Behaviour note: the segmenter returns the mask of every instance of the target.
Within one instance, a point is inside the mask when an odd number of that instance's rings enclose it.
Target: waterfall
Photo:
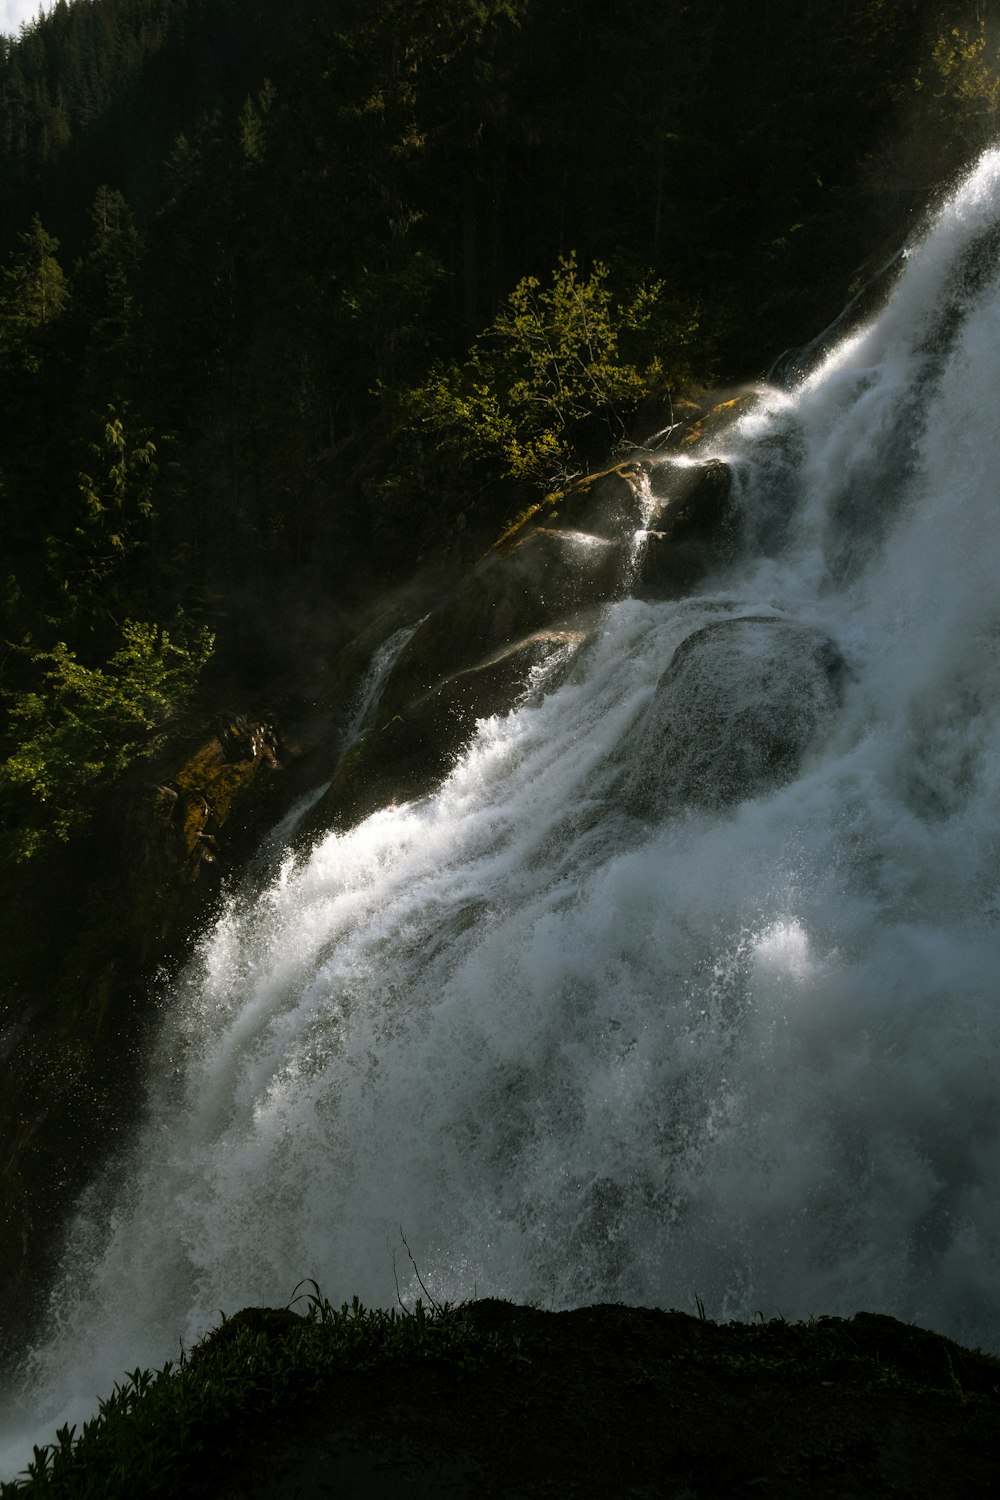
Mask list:
[[[989,153],[911,247],[890,304],[789,390],[763,394],[713,448],[734,470],[743,543],[739,557],[680,602],[615,602],[553,691],[542,680],[511,715],[485,721],[438,793],[288,853],[266,890],[231,898],[166,1004],[139,1137],[80,1203],[40,1344],[28,1355],[17,1399],[45,1426],[92,1406],[126,1367],[159,1363],[243,1304],[285,1304],[299,1278],[314,1277],[328,1297],[388,1305],[418,1292],[404,1241],[437,1300],[488,1295],[563,1307],[604,1299],[706,1310],[714,1318],[882,1311],[1000,1350],[1000,588],[1000,427],[991,405],[1000,384],[1000,154]]]

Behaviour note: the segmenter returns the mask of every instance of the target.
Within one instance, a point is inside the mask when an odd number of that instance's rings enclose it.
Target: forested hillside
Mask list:
[[[122,767],[189,688],[215,634],[225,673],[233,668],[229,622],[287,589],[330,598],[396,576],[470,511],[488,529],[566,473],[603,459],[646,397],[678,394],[686,382],[749,378],[835,313],[860,265],[992,123],[996,84],[979,24],[909,0],[865,0],[829,17],[797,5],[624,5],[504,3],[279,5],[268,0],[104,0],[65,4],[5,49],[0,76],[0,169],[4,178],[0,460],[6,520],[3,685],[14,728],[1,780],[16,829],[9,855],[24,858],[83,819],[91,791]],[[46,700],[104,691],[96,671],[120,684],[122,725],[107,702],[93,744],[62,748]]]
[[[4,1124],[10,1239],[2,1264],[19,1278],[93,1149],[84,1132],[72,1161],[51,1144],[60,1119],[86,1094],[95,1150],[114,1133],[136,1036],[121,1037],[140,971],[170,958],[170,920],[135,944],[125,983],[113,943],[135,867],[132,807],[148,795],[162,757],[221,714],[303,717],[317,690],[302,662],[347,640],[375,598],[423,565],[471,559],[520,511],[629,440],[665,427],[688,394],[760,378],[783,350],[811,339],[900,243],[915,211],[994,131],[1000,80],[993,5],[847,0],[842,6],[661,0],[261,0],[60,0],[50,15],[0,47],[0,494],[4,514],[0,575],[0,891],[4,905],[4,1058],[21,1091]],[[109,1052],[94,1078],[97,1035]],[[342,709],[331,686],[323,710]]]

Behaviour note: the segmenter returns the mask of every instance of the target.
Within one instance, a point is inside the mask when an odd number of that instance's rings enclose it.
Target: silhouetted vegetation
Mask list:
[[[129,1372],[80,1431],[67,1425],[35,1452],[19,1482],[0,1483],[3,1500],[40,1495],[59,1497],[299,1495],[308,1484],[362,1493],[438,1495],[685,1493],[724,1498],[758,1486],[790,1497],[891,1492],[916,1500],[946,1492],[984,1498],[995,1490],[997,1360],[883,1315],[724,1324],[674,1311],[603,1305],[559,1314],[495,1301],[383,1311],[351,1303],[335,1309],[313,1285],[302,1316],[286,1309],[247,1308],[224,1322],[176,1363]]]

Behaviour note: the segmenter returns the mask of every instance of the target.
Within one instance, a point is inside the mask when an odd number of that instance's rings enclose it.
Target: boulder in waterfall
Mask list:
[[[629,461],[579,479],[558,495],[552,498],[551,508],[546,511],[546,524],[563,529],[567,528],[611,540],[628,540],[644,523],[644,498],[649,467],[643,462]]]
[[[329,788],[310,819],[307,831],[332,826],[346,828],[381,807],[425,795],[442,779],[473,734],[477,720],[509,711],[534,684],[551,687],[590,631],[597,606],[623,592],[632,556],[628,542],[568,526],[523,526],[491,550],[468,575],[463,584],[426,616],[400,651],[382,687],[375,714],[375,727],[342,753]],[[610,489],[632,493],[633,476],[613,478]]]
[[[628,740],[621,786],[622,802],[641,816],[660,817],[687,804],[719,808],[756,796],[791,779],[810,743],[837,709],[844,670],[843,659],[833,641],[820,631],[779,616],[734,616],[708,623],[679,645]]]
[[[745,389],[738,394],[716,402],[700,418],[685,426],[678,445],[684,450],[689,450],[694,446],[719,436],[739,418],[751,410],[758,400],[758,392]]]
[[[541,630],[444,679],[405,703],[347,749],[339,760],[332,783],[317,806],[305,830],[308,835],[332,826],[345,830],[384,806],[416,799],[430,792],[441,781],[473,734],[477,720],[510,710],[540,675],[549,687],[559,680],[589,633],[584,620],[574,628]]]
[[[559,629],[563,621],[575,622],[581,611],[614,595],[628,562],[625,546],[588,533],[540,526],[520,534],[491,552],[475,567],[460,589],[426,618],[403,649],[386,683],[379,708],[383,722],[458,673],[486,663],[498,653],[540,630]],[[499,711],[499,702],[489,712]]]
[[[309,830],[350,826],[382,806],[426,795],[444,777],[474,732],[477,720],[509,711],[533,685],[554,686],[562,668],[589,633],[598,606],[631,591],[653,598],[676,597],[724,554],[730,480],[728,465],[716,460],[663,463],[629,462],[578,481],[543,508],[546,525],[527,517],[478,563],[458,588],[429,612],[401,649],[382,686],[372,729],[343,752],[328,790],[309,821]],[[653,527],[637,560],[636,541],[653,506]]]
[[[586,533],[607,540],[628,540],[643,523],[649,466],[645,461],[633,459],[573,480],[565,489],[552,492],[542,501],[528,509],[501,537],[493,550],[501,550],[511,541],[523,539],[540,527]]]
[[[706,570],[724,561],[734,552],[735,528],[730,517],[731,473],[729,465],[719,459],[700,462],[668,462],[654,467],[651,480],[657,504],[650,517],[637,560],[632,591],[637,597],[656,599],[676,598],[689,591]]]

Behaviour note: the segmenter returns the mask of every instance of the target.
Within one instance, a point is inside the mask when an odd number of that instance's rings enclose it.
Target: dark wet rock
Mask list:
[[[628,540],[644,522],[644,497],[649,471],[645,463],[631,461],[577,480],[556,498],[545,513],[545,524],[584,532],[610,540]]]
[[[627,564],[627,550],[620,544],[582,532],[534,526],[489,553],[470,573],[462,587],[424,620],[400,654],[383,690],[380,713],[383,722],[457,673],[478,665],[537,631],[559,629],[564,621],[574,622],[580,612],[613,596]]]
[[[679,645],[625,746],[626,769],[621,784],[621,798],[635,813],[657,817],[685,804],[719,808],[761,794],[791,778],[821,726],[831,718],[839,699],[845,665],[834,643],[822,633],[779,616],[743,616],[710,622]]]
[[[574,529],[532,526],[522,530],[486,555],[458,588],[420,622],[392,665],[374,709],[374,727],[343,751],[334,769],[332,783],[303,830],[305,836],[331,826],[346,828],[380,807],[424,796],[442,779],[472,735],[477,720],[509,711],[528,689],[538,671],[568,659],[591,631],[597,606],[621,591],[630,561],[625,544]],[[557,676],[547,673],[546,686],[553,687]]]
[[[727,560],[734,552],[736,531],[731,515],[731,472],[729,466],[718,459],[687,464],[667,463],[656,466],[652,472],[653,493],[656,499],[638,554],[632,591],[637,597],[655,599],[676,598],[689,591],[708,569]]]
[[[509,711],[528,690],[534,673],[547,668],[546,684],[553,687],[588,634],[582,623],[576,627],[540,631],[498,651],[490,657],[458,671],[398,707],[387,719],[380,713],[378,725],[346,749],[339,761],[332,782],[303,830],[306,836],[330,827],[347,828],[382,807],[417,799],[432,790],[448,772],[457,756],[471,738],[478,720]]]

